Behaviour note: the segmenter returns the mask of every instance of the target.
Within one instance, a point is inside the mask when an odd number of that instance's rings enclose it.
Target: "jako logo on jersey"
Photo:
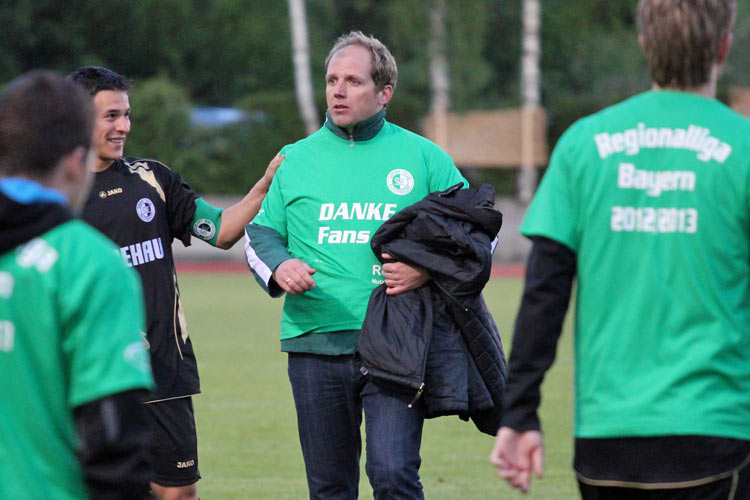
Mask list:
[[[145,222],[149,222],[154,219],[155,213],[155,207],[153,203],[150,199],[146,198],[141,198],[138,202],[136,206],[136,211],[140,219]]]
[[[122,188],[114,188],[116,189],[112,189],[105,191],[103,190],[99,192],[99,197],[103,199],[116,194],[120,194],[124,191],[123,190]]]
[[[211,240],[216,233],[216,227],[213,221],[209,219],[204,218],[195,222],[193,228],[193,232],[200,238],[204,240]]]
[[[398,195],[404,195],[410,193],[414,186],[414,178],[408,171],[401,169],[395,169],[390,172],[387,177],[387,185],[391,192]]]
[[[179,468],[188,468],[194,466],[195,462],[195,461],[191,459],[192,460],[183,461],[179,461],[176,463],[176,467]]]
[[[121,247],[120,252],[126,264],[131,267],[154,261],[160,259],[164,259],[164,252],[161,238],[154,239]]]

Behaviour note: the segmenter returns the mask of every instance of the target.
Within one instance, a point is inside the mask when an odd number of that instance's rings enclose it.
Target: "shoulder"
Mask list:
[[[422,153],[425,158],[428,158],[452,161],[449,154],[432,141],[427,138],[393,123],[386,121],[382,130],[378,137],[382,137],[384,141],[396,141]]]
[[[148,172],[152,172],[156,175],[174,175],[179,176],[179,174],[163,163],[154,159],[150,159],[133,157],[123,157],[116,163],[119,163],[121,169],[126,169],[133,173]]]
[[[85,222],[75,219],[56,227],[41,237],[46,241],[64,257],[86,262],[91,266],[107,266],[115,263],[124,266],[118,249],[113,242],[96,229]]]
[[[320,148],[330,143],[328,135],[330,133],[323,126],[321,128],[309,135],[293,143],[285,145],[281,150],[281,153],[287,154],[287,158],[291,155],[295,155],[302,151],[308,150],[312,148]]]
[[[164,200],[178,196],[183,192],[191,196],[194,195],[193,191],[183,179],[179,173],[159,161],[152,159],[146,159],[130,157],[125,157],[120,160],[122,168],[137,176],[142,180],[150,185],[159,192],[160,197]]]
[[[113,280],[121,286],[132,286],[133,271],[126,266],[121,256],[119,248],[109,239],[100,232],[82,220],[75,219],[60,225],[41,236],[38,240],[43,241],[40,248],[34,250],[40,254],[46,254],[46,258],[52,267],[58,267],[58,274],[65,276],[68,281],[79,283],[85,281],[95,282],[102,279]]]

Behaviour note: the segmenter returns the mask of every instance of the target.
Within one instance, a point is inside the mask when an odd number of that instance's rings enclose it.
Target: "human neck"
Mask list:
[[[92,168],[92,172],[102,172],[106,170],[113,164],[115,160],[97,158],[97,159]]]
[[[713,99],[716,95],[717,83],[719,69],[715,64],[711,71],[708,81],[704,84],[697,86],[688,87],[666,86],[663,87],[654,82],[652,84],[652,90],[667,90],[691,93]]]

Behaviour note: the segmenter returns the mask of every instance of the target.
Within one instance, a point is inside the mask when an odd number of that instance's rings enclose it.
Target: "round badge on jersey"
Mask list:
[[[154,218],[155,214],[155,207],[153,203],[150,199],[146,198],[141,198],[138,202],[136,206],[136,210],[139,217],[142,221],[146,222],[150,222]]]
[[[200,238],[204,240],[211,240],[216,233],[216,227],[213,221],[209,219],[203,218],[197,221],[196,221],[193,227],[193,232]]]
[[[395,169],[390,172],[387,177],[387,185],[391,192],[398,195],[405,195],[411,192],[414,186],[414,179],[410,172],[402,169]]]

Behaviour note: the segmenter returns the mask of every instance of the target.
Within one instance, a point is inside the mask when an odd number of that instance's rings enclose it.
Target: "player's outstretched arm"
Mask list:
[[[256,216],[269,189],[271,182],[283,160],[285,156],[279,153],[272,159],[263,175],[241,201],[224,210],[221,215],[221,222],[216,242],[216,246],[223,249],[231,248],[244,234],[245,226]]]
[[[517,431],[508,427],[501,427],[498,432],[495,444],[489,458],[491,463],[498,468],[498,475],[506,480],[512,487],[521,489],[525,493],[529,491],[532,471],[539,479],[543,474],[544,445],[541,432],[537,430]]]

